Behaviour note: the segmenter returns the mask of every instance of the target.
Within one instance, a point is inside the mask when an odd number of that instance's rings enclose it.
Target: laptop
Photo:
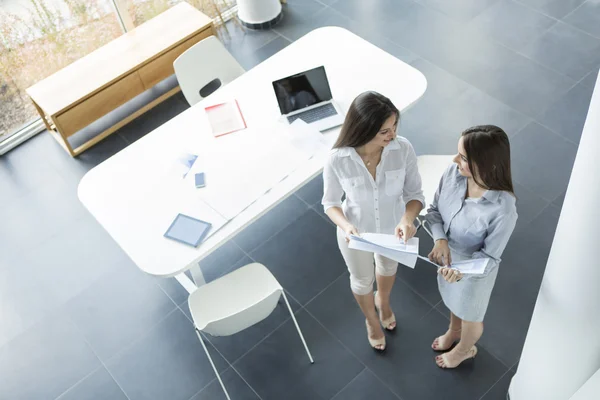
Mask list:
[[[290,124],[298,118],[320,131],[324,131],[333,128],[342,124],[345,119],[339,108],[333,100],[331,91],[324,66],[315,68],[272,82],[279,106],[282,114]]]

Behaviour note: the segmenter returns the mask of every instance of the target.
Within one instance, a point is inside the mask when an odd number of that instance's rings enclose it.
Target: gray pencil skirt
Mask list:
[[[498,265],[494,263],[483,275],[465,275],[460,281],[453,283],[449,283],[440,275],[437,276],[439,290],[443,301],[447,308],[455,315],[463,320],[473,322],[479,322],[483,321],[487,309],[498,271]],[[452,250],[452,260],[458,261],[470,258],[459,254]]]

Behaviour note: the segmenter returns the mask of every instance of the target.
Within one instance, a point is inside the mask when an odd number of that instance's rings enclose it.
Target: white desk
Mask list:
[[[203,149],[211,154],[227,154],[228,148],[238,140],[247,142],[247,152],[257,151],[272,142],[272,134],[288,129],[279,122],[280,116],[271,81],[321,65],[325,65],[334,98],[343,109],[347,110],[352,100],[360,93],[369,90],[377,91],[389,97],[400,110],[406,110],[422,96],[427,86],[426,79],[419,71],[348,31],[338,27],[325,27],[311,32],[198,104],[187,110],[88,172],[83,178],[78,189],[79,199],[141,270],[153,275],[167,277],[175,276],[189,292],[195,287],[182,273],[190,268],[197,285],[203,280],[197,263],[321,172],[328,151],[320,152],[310,159],[305,159],[292,173],[207,239],[196,249],[164,238],[163,233],[179,212],[203,219],[225,222],[222,217],[201,201],[201,190],[195,189],[193,183],[182,185],[182,178],[172,178],[167,171],[180,152],[202,154]],[[237,99],[248,126],[247,130],[214,139],[207,122],[203,107],[232,99]],[[339,128],[324,133],[327,144],[332,145],[339,132]],[[218,168],[243,168],[243,165],[223,165]],[[257,139],[252,141],[244,140],[245,136]],[[207,172],[207,188],[210,184],[210,176]],[[273,169],[279,166],[274,159]],[[252,179],[261,180],[260,175]]]

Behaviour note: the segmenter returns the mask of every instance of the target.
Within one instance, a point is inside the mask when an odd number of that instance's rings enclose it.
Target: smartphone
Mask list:
[[[195,184],[196,188],[200,188],[205,187],[205,175],[202,171],[201,173],[196,173],[195,176]]]

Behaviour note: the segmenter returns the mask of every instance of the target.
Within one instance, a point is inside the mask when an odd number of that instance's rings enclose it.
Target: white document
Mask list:
[[[471,275],[483,274],[490,260],[489,258],[478,258],[476,259],[471,259],[460,261],[455,262],[450,265],[450,267],[456,269],[464,274],[473,274]],[[418,258],[419,258],[439,268],[440,266],[435,263],[431,261],[427,258],[419,255]]]
[[[372,252],[377,253],[396,261],[408,267],[413,268],[415,267],[418,254],[418,248],[419,238],[412,238],[405,244],[393,235],[366,233],[361,236],[350,235],[349,248],[357,250]]]
[[[324,141],[323,136],[320,131],[309,125],[299,118],[289,125],[289,133],[291,142],[293,146],[308,156],[313,156],[314,154],[327,148]]]

